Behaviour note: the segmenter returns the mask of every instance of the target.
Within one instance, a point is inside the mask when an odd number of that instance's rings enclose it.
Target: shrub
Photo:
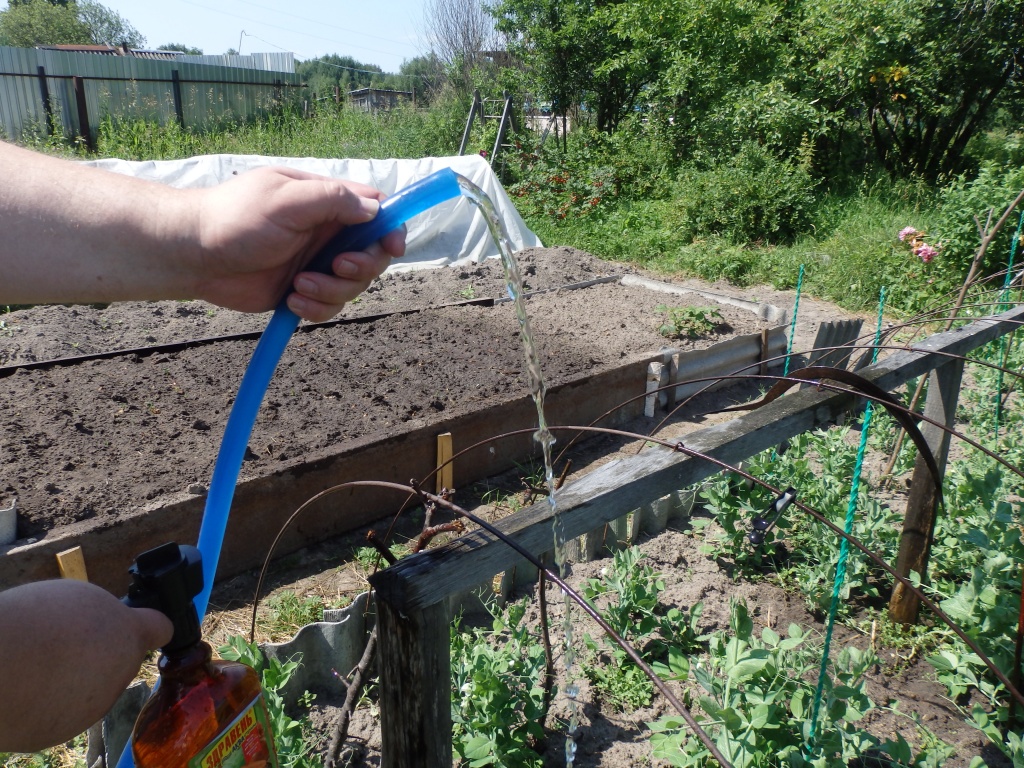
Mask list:
[[[975,218],[984,226],[991,211],[991,223],[995,223],[1006,207],[1024,187],[1024,167],[1017,165],[990,165],[983,167],[975,178],[959,177],[942,191],[937,235],[943,247],[944,259],[965,275],[979,246],[980,238]],[[1016,230],[1017,216],[1013,214],[988,248],[982,267],[983,273],[991,273],[1003,268],[1009,256],[1011,240]]]
[[[734,244],[788,241],[808,226],[813,200],[811,194],[813,183],[806,169],[791,162],[779,159],[758,144],[747,142],[734,157],[708,169],[688,169],[683,172],[676,187],[679,230],[685,239],[695,240],[718,236]]]

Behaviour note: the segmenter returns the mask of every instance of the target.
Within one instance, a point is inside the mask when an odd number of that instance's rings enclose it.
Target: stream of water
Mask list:
[[[552,447],[555,441],[548,428],[544,410],[544,402],[546,389],[538,351],[535,345],[525,303],[523,281],[509,238],[491,200],[481,189],[460,175],[457,182],[465,197],[478,207],[499,250],[509,295],[514,305],[526,359],[527,376],[532,397],[536,405],[538,428],[533,437],[542,449],[549,505],[552,519],[553,546],[555,566],[560,576],[565,577],[566,539],[561,517],[558,513],[552,455]],[[566,767],[572,768],[576,751],[575,735],[578,725],[578,687],[574,681],[574,648],[571,619],[571,601],[567,594],[563,594],[564,610],[563,632],[564,636],[564,664],[567,682],[565,691],[570,715],[565,747]]]

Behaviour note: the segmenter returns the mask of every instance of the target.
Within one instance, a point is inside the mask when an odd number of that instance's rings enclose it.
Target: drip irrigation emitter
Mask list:
[[[751,530],[747,537],[752,546],[757,547],[764,543],[766,535],[778,522],[782,514],[792,503],[796,498],[797,492],[793,487],[789,487],[772,502],[761,514],[753,519],[750,524]]]
[[[258,411],[283,352],[299,323],[299,317],[290,310],[282,298],[262,335],[244,374],[226,426],[214,468],[198,540],[198,548],[202,556],[204,587],[193,601],[201,623],[206,613],[226,530],[230,509],[243,459]],[[462,194],[461,177],[449,168],[444,168],[406,187],[380,204],[378,214],[370,221],[342,229],[317,253],[306,267],[307,271],[331,272],[334,257],[340,253],[363,250],[416,215]],[[117,764],[118,768],[132,768],[134,762],[129,741]]]

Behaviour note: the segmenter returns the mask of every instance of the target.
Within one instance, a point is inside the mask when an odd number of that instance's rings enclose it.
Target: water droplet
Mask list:
[[[568,698],[572,699],[576,699],[579,694],[579,686],[575,684],[569,684],[566,689],[566,694]]]

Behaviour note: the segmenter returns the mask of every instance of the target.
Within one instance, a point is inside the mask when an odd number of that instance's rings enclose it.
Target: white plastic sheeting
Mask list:
[[[543,245],[536,235],[528,229],[487,162],[479,155],[416,159],[333,159],[272,157],[223,154],[168,161],[127,161],[116,159],[92,161],[89,165],[182,188],[210,187],[257,167],[279,165],[327,176],[364,183],[390,195],[441,168],[449,167],[477,185],[489,196],[505,226],[514,250]],[[463,196],[438,205],[407,222],[407,254],[390,265],[389,272],[463,264],[499,256],[498,250],[478,209]]]

